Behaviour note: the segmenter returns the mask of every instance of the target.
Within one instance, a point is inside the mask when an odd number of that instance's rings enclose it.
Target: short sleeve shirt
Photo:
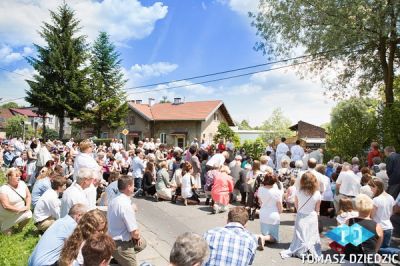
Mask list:
[[[108,207],[107,217],[108,219],[109,228],[108,230],[111,237],[115,240],[126,241],[130,241],[132,238],[130,233],[138,229],[134,210],[133,209],[131,199],[125,194],[121,193],[121,194],[112,200]]]
[[[393,229],[393,226],[390,220],[393,210],[394,205],[395,207],[395,202],[392,196],[386,193],[382,193],[382,194],[374,198],[373,199],[374,206],[376,207],[376,211],[374,216],[373,219],[376,223],[380,224],[383,230],[386,230]]]

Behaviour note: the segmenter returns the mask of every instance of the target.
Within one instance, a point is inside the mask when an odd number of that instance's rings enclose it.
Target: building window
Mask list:
[[[215,114],[214,112],[213,118],[214,116],[214,121],[218,121],[219,120],[218,117],[219,119],[217,111]]]
[[[184,149],[185,145],[185,138],[183,137],[177,137],[177,146],[183,149]]]
[[[48,117],[48,123],[53,123],[53,118],[52,117]]]
[[[166,133],[161,133],[160,135],[160,139],[161,143],[162,143],[166,144],[167,142],[166,141],[166,137],[167,137]]]
[[[108,132],[104,132],[102,133],[101,134],[101,138],[105,138],[104,139],[108,138]]]
[[[128,124],[131,125],[135,125],[135,119],[136,121],[135,116],[128,116]]]

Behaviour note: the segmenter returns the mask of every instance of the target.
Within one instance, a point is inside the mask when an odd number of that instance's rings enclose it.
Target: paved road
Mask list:
[[[172,246],[177,236],[182,233],[190,231],[201,234],[211,228],[225,225],[227,218],[227,213],[211,215],[209,207],[203,205],[193,206],[184,206],[181,204],[173,204],[169,202],[154,202],[142,198],[134,200],[138,207],[138,220],[144,236],[148,242],[148,248],[137,256],[140,262],[146,261],[151,263],[156,266],[168,265],[169,254]],[[281,236],[281,243],[267,246],[263,252],[257,252],[254,265],[299,265],[303,263],[300,259],[292,258],[282,260],[279,253],[282,249],[288,248],[293,236],[293,229],[295,214],[286,213],[282,214],[280,230]],[[252,233],[259,234],[260,232],[258,218],[254,221],[249,221],[247,227]],[[323,250],[328,250],[327,244],[329,240],[322,236]],[[332,220],[325,220],[321,223],[325,225],[329,224],[332,225]]]

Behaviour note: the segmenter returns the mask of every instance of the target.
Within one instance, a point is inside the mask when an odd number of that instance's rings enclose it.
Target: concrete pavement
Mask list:
[[[212,215],[210,214],[211,208],[204,205],[184,206],[180,203],[174,204],[165,201],[159,202],[154,202],[143,198],[139,198],[134,200],[139,208],[137,218],[143,235],[148,243],[148,247],[142,252],[138,254],[138,259],[141,263],[145,261],[151,263],[156,266],[168,265],[169,255],[173,244],[177,236],[182,233],[190,231],[201,234],[212,228],[225,225],[227,220],[227,213]],[[281,243],[266,246],[263,252],[258,251],[253,265],[298,265],[302,264],[302,260],[295,258],[291,258],[282,260],[279,254],[281,250],[288,248],[293,237],[293,231],[295,214],[289,213],[284,213],[281,217],[281,224],[280,229],[281,239]],[[259,221],[257,218],[255,221],[249,221],[247,227],[249,231],[255,234],[260,234]],[[323,250],[328,250],[329,239],[322,236]],[[328,225],[334,225],[333,221],[329,219],[324,219],[321,224]]]

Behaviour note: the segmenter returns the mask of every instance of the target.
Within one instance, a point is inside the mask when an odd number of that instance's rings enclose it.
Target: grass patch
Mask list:
[[[29,257],[38,241],[39,237],[35,227],[32,220],[26,225],[22,232],[16,233],[10,236],[7,236],[0,233],[0,265],[3,266],[13,265],[11,266],[27,265]],[[0,170],[0,185],[6,183],[5,175],[4,171]]]

